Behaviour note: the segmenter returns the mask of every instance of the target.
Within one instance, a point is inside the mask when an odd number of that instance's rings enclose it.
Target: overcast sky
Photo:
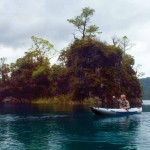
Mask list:
[[[139,71],[141,72],[145,72],[145,77],[150,77],[150,66],[149,68],[150,61],[149,57],[150,57],[150,4],[149,0],[83,0],[0,0],[0,57],[7,57],[8,63],[13,62],[18,58],[23,56],[25,51],[26,51],[31,47],[32,43],[31,36],[35,36],[43,38],[49,40],[55,47],[59,51],[69,45],[73,40],[73,34],[71,33],[76,33],[76,30],[73,25],[67,22],[67,19],[73,18],[81,13],[82,8],[89,7],[95,10],[95,14],[92,18],[91,23],[97,25],[102,33],[98,38],[111,44],[111,39],[114,35],[120,38],[126,35],[130,39],[131,43],[134,43],[135,45],[128,53],[134,57],[135,61],[135,67],[139,64],[142,65]]]

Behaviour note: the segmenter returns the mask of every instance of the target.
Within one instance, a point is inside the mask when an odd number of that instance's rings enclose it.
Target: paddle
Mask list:
[[[128,111],[129,108],[126,108],[126,111],[129,112],[129,109]]]

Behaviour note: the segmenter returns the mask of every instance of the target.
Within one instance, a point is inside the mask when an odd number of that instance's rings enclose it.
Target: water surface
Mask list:
[[[143,113],[140,115],[135,115],[120,117],[106,117],[108,118],[97,117],[91,113],[88,107],[79,105],[72,106],[70,105],[11,105],[9,104],[0,106],[0,150],[81,150],[85,149],[90,150],[100,149],[111,150],[135,150],[133,149],[142,150],[149,150],[150,144],[150,103],[144,103],[143,108]]]

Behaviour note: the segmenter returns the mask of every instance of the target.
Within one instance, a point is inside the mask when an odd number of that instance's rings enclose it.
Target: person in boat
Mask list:
[[[126,99],[126,95],[122,94],[120,97],[120,100],[116,100],[118,99],[114,96],[112,97],[113,101],[117,101],[119,105],[119,108],[128,109],[130,108],[130,104],[128,100]]]
[[[129,101],[126,99],[126,95],[122,94],[119,101],[120,108],[127,109],[131,108],[130,107]]]

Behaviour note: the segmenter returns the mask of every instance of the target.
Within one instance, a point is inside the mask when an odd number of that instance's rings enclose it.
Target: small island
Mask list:
[[[55,50],[54,45],[47,40],[33,36],[32,37],[33,44],[31,48],[25,52],[24,56],[17,59],[13,64],[6,64],[6,58],[0,58],[0,102],[27,103],[84,103],[88,102],[93,103],[97,102],[104,107],[112,107],[112,96],[114,95],[117,97],[125,93],[132,107],[141,105],[142,91],[137,72],[133,69],[134,63],[134,57],[126,53],[131,46],[129,39],[125,36],[121,39],[114,37],[112,39],[112,45],[97,38],[97,34],[101,34],[98,27],[95,25],[90,25],[90,20],[93,15],[94,10],[88,7],[82,9],[82,13],[78,16],[72,19],[68,19],[68,22],[74,25],[78,30],[81,35],[80,37],[74,34],[74,39],[66,48],[62,48],[59,54],[58,60],[55,64],[51,64],[51,59],[59,52]]]

